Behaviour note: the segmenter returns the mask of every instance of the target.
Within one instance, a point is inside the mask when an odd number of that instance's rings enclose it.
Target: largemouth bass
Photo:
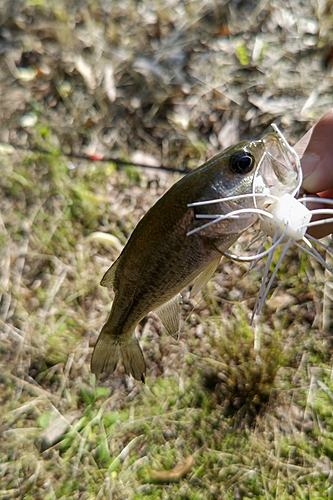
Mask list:
[[[112,372],[121,358],[126,373],[144,382],[146,370],[146,365],[140,345],[134,334],[136,325],[151,311],[155,311],[171,335],[179,331],[179,293],[196,279],[192,290],[193,294],[206,284],[216,269],[223,254],[258,217],[256,209],[264,204],[266,195],[279,186],[286,190],[296,181],[296,176],[284,167],[286,161],[290,161],[279,136],[273,133],[258,141],[244,141],[218,154],[196,170],[186,175],[169,189],[146,214],[137,225],[120,255],[102,278],[101,285],[114,289],[115,295],[110,314],[102,329],[94,349],[91,364],[92,371],[98,376],[103,372]],[[250,208],[255,211],[209,224],[216,214],[227,214],[236,210]],[[197,202],[224,197],[224,202],[205,206],[188,206],[193,201]],[[256,193],[261,193],[261,198],[256,199]],[[253,193],[253,197],[241,197]]]

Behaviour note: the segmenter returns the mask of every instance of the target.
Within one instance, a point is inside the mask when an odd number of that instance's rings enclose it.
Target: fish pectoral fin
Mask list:
[[[221,258],[222,257],[218,257],[218,258],[211,262],[199,275],[196,279],[191,290],[190,295],[191,299],[194,296],[205,286],[216,270],[220,262]]]
[[[108,288],[112,288],[114,284],[114,280],[117,267],[118,263],[118,261],[117,259],[106,272],[103,277],[100,283],[102,287],[103,286],[104,286]]]
[[[178,339],[179,338],[180,320],[180,305],[182,302],[182,298],[180,294],[178,294],[167,302],[161,306],[154,310],[154,311],[158,316],[161,320],[168,333],[174,337]]]

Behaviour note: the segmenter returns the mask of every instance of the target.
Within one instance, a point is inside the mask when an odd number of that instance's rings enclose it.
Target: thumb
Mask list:
[[[333,188],[333,108],[322,116],[318,121],[298,143],[294,147],[301,158],[301,164],[303,172],[303,189],[309,193],[320,193],[329,189]]]

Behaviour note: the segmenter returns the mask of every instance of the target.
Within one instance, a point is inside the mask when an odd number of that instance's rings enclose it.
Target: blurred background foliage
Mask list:
[[[182,314],[185,322],[179,343],[167,336],[153,313],[141,322],[137,331],[149,365],[146,387],[123,375],[122,370],[97,382],[89,369],[91,351],[111,304],[112,294],[98,285],[102,274],[116,258],[138,220],[185,169],[195,168],[216,152],[240,140],[256,138],[270,129],[274,120],[293,144],[332,104],[333,76],[333,6],[329,0],[193,1],[128,0],[100,1],[3,0],[0,5],[0,325],[0,402],[0,499],[69,499],[163,499],[332,498],[332,459],[333,455],[331,301],[330,277],[316,263],[292,249],[279,271],[273,293],[259,319],[250,328],[249,321],[260,282],[262,265],[247,273],[248,265],[225,261],[204,291],[193,300],[185,293]],[[132,163],[174,167],[179,173],[139,168]],[[179,465],[179,475],[157,476]],[[254,347],[254,337],[262,339],[260,353]],[[117,158],[126,164],[99,160]]]

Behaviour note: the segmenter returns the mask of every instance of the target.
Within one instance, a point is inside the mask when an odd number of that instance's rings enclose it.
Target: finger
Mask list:
[[[322,225],[314,226],[307,229],[307,233],[316,238],[319,239],[329,235],[333,233],[333,223],[324,223]],[[324,222],[324,217],[316,216],[311,219],[311,221],[319,220],[320,219]],[[324,206],[323,204],[319,205],[319,204],[314,208],[323,208]],[[329,216],[324,216],[327,218],[331,217]],[[327,206],[324,207],[327,208]]]
[[[320,239],[329,235],[333,233],[333,223],[329,223],[327,224],[310,227],[306,232],[306,233],[312,236],[317,239]],[[312,219],[315,220],[317,219]]]
[[[333,218],[331,215],[316,215],[312,217],[311,222],[321,220],[323,224],[315,226],[308,228],[307,233],[316,238],[319,239],[333,233],[333,223],[325,223],[325,219]],[[321,197],[324,198],[333,199],[333,189],[321,192],[318,198],[318,202],[312,202],[307,204],[307,206],[310,210],[321,209],[332,209],[332,206],[319,201]]]
[[[302,186],[308,193],[319,193],[328,189],[333,188],[333,108],[321,117],[317,123],[308,132],[295,146],[296,151],[301,157],[301,164],[304,178]]]

